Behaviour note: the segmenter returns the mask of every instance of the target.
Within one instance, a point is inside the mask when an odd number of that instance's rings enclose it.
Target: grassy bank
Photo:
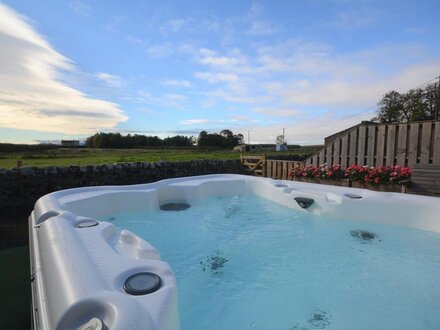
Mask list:
[[[21,161],[23,166],[35,166],[39,167],[52,166],[88,165],[111,164],[121,162],[143,162],[166,161],[185,161],[201,159],[238,159],[241,154],[227,150],[209,150],[187,149],[99,149],[77,148],[58,148],[47,150],[0,153],[0,168],[11,168],[17,166],[17,161]],[[268,155],[310,155],[320,148],[315,146],[297,148],[286,152],[269,152]]]

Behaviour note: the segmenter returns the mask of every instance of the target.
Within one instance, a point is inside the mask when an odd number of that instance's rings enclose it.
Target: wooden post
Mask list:
[[[431,134],[432,124],[431,122],[427,122],[422,124],[422,130],[420,148],[421,146],[420,155],[420,164],[425,165],[429,165],[431,138]]]
[[[386,129],[386,125],[383,125],[383,124],[378,126],[377,140],[376,143],[376,152],[375,157],[376,159],[375,166],[382,166],[386,164],[384,164],[385,150],[386,143],[385,139]]]
[[[358,163],[355,158],[359,155],[356,152],[356,151],[358,144],[358,129],[355,129],[349,133],[350,135],[350,148],[349,159],[347,165],[348,166],[353,165]]]
[[[435,164],[440,165],[440,122],[436,122],[434,128],[435,126],[435,131],[433,143],[433,164]]]
[[[420,124],[418,123],[407,124],[410,128],[410,130],[408,148],[407,154],[408,156],[408,166],[412,168],[414,167],[414,166],[417,162],[418,146],[418,142],[419,128]]]
[[[396,165],[405,166],[406,166],[406,160],[407,154],[408,152],[406,148],[407,138],[407,132],[409,125],[407,124],[400,124],[399,127],[398,136],[397,153],[396,151],[397,156],[397,160]]]
[[[267,163],[266,153],[263,153],[262,160],[262,176],[265,177],[266,177],[266,161]]]
[[[396,140],[397,139],[396,132],[396,124],[390,124],[388,127],[388,134],[386,143],[387,147],[386,160],[386,166],[390,166],[395,164],[395,156],[396,152],[395,147],[397,145]]]

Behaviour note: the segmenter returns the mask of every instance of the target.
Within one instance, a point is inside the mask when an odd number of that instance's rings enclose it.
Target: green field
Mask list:
[[[125,162],[143,162],[166,161],[185,161],[201,159],[215,159],[219,160],[234,159],[239,159],[241,153],[225,150],[174,149],[99,149],[77,148],[58,148],[49,150],[0,153],[0,168],[4,168],[8,169],[17,166],[17,161],[21,161],[23,166],[34,166],[38,167],[53,166],[87,165],[110,164]],[[298,148],[285,152],[269,152],[268,155],[308,155],[312,154],[318,150],[321,146],[311,146]]]

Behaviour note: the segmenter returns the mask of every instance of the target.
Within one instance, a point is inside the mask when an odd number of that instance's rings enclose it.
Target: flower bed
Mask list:
[[[298,181],[347,186],[382,191],[388,191],[399,192],[403,190],[398,183],[403,180],[409,179],[411,175],[411,169],[407,167],[402,167],[398,165],[394,166],[370,167],[366,166],[354,165],[349,166],[346,170],[343,170],[340,165],[334,165],[330,167],[326,165],[317,167],[310,165],[303,168],[295,167],[289,175],[292,179]]]
[[[410,178],[411,174],[411,169],[408,167],[402,167],[398,165],[394,166],[370,167],[356,165],[352,165],[346,169],[346,173],[347,177],[353,182],[361,182],[369,184],[396,184],[400,181],[405,180]]]

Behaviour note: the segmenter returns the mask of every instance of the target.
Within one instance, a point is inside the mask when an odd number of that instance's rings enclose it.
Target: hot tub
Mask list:
[[[239,228],[218,228],[212,218],[215,207],[201,208],[195,217],[191,215],[192,210],[225,197],[233,199],[221,202],[229,208],[225,212],[225,218],[232,223],[239,221],[256,222],[250,215],[252,211],[240,210],[240,203],[254,203],[253,209],[258,208],[264,200],[283,208],[283,215],[289,218],[282,226],[296,221],[302,225],[294,230],[297,236],[289,236],[290,226],[279,229],[276,223],[266,228],[270,239],[255,236],[255,241],[283,241],[286,248],[295,242],[295,249],[314,250],[308,238],[309,231],[323,235],[326,229],[316,227],[332,222],[344,223],[351,236],[344,234],[322,250],[335,249],[339,255],[348,252],[361,256],[355,267],[369,263],[377,251],[387,260],[386,240],[393,241],[397,234],[387,235],[387,228],[378,234],[364,229],[368,227],[383,226],[413,229],[426,234],[437,243],[440,231],[440,204],[438,198],[372,191],[237,175],[209,175],[165,180],[156,183],[128,186],[89,187],[65,190],[46,195],[38,200],[29,220],[32,283],[33,321],[35,329],[179,329],[182,317],[184,329],[220,328],[265,328],[274,324],[270,318],[241,320],[246,313],[261,314],[278,300],[276,290],[300,294],[317,269],[312,261],[311,275],[303,272],[306,267],[285,266],[287,259],[305,259],[296,252],[282,259],[284,247],[269,246],[263,251],[276,250],[274,256],[260,259],[262,263],[252,271],[268,268],[271,279],[261,273],[258,286],[251,278],[242,279],[239,275],[252,255],[247,255],[245,249],[252,251],[252,243],[247,243],[248,249],[234,245],[259,232],[257,225],[241,233]],[[119,215],[134,214],[146,212],[150,223],[159,221],[157,212],[168,212],[163,224],[208,217],[207,223],[193,223],[200,228],[214,232],[217,246],[223,247],[205,255],[206,246],[201,248],[200,254],[191,265],[183,265],[183,270],[193,269],[197,276],[190,274],[179,283],[180,270],[176,270],[178,282],[171,266],[162,259],[155,247],[136,233],[146,231],[160,245],[165,242],[172,253],[183,258],[185,245],[172,247],[173,241],[180,233],[167,234],[167,227],[153,228],[142,222],[130,231],[125,229],[124,220],[115,220]],[[341,311],[352,303],[343,296],[344,304],[332,313],[330,303],[321,297],[310,303],[310,308],[302,314],[297,301],[289,312],[276,310],[288,315],[281,325],[295,329],[312,328],[344,328]],[[191,297],[192,301],[178,298],[180,287],[191,281],[191,291],[202,290],[203,285],[229,283],[224,287],[220,286],[218,292],[227,295],[236,306],[247,306],[241,311],[234,311],[227,323],[215,322],[216,315],[225,315],[224,306],[208,306],[201,296]],[[421,312],[405,323],[433,329],[440,326],[438,317],[423,316]],[[212,311],[209,322],[203,325],[204,321],[179,315],[179,303],[182,311],[189,305],[201,304],[200,313],[196,307],[191,312],[201,314]],[[329,256],[318,263],[327,271],[322,278],[342,279],[333,265],[326,267],[327,260],[336,258]],[[277,277],[284,266],[304,284],[295,289],[295,283]],[[252,305],[262,291],[269,292],[263,299],[263,304],[250,311]],[[440,270],[439,259],[425,261],[435,274]],[[436,305],[426,302],[432,313],[440,312],[439,299],[431,296]],[[241,301],[248,293],[239,289],[248,286],[256,294]],[[366,315],[365,328],[378,325],[367,321],[372,316]],[[365,270],[357,273],[356,283],[362,280]],[[348,247],[338,248],[338,240],[344,240]],[[270,289],[275,282],[282,285],[270,293]],[[435,295],[440,289],[430,287],[430,292]],[[223,238],[224,234],[234,232],[234,237]],[[384,274],[384,282],[395,275]],[[240,287],[230,281],[234,276]],[[335,290],[339,290],[350,285],[346,284]],[[165,236],[159,238],[153,231]],[[204,303],[208,308],[202,313]],[[269,264],[278,262],[275,268]],[[348,265],[349,261],[337,261]],[[318,256],[324,254],[317,249]],[[264,225],[264,219],[257,219]],[[319,275],[314,281],[321,281]]]

